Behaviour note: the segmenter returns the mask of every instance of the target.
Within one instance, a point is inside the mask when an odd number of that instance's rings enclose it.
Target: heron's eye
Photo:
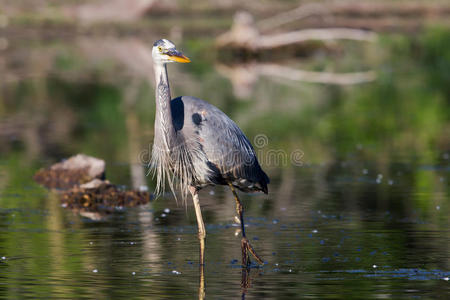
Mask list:
[[[158,47],[159,52],[163,52],[161,51],[163,50],[161,46]]]

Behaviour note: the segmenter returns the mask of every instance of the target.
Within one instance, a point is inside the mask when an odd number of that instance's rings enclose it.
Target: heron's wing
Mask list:
[[[213,181],[223,184],[229,181],[244,190],[259,189],[267,193],[267,186],[269,179],[260,166],[253,148],[250,142],[241,130],[229,117],[216,107],[200,99],[187,96],[182,96],[181,100],[184,106],[184,119],[182,131],[185,138],[195,137],[199,147],[206,156],[211,172],[210,176]]]

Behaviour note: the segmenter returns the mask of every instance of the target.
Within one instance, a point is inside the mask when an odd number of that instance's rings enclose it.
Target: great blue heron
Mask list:
[[[241,244],[243,256],[243,264],[247,265],[250,261],[248,251],[252,254],[259,263],[263,263],[262,259],[257,255],[246,236],[243,215],[243,207],[237,195],[235,188],[246,192],[257,191],[268,192],[267,186],[269,179],[260,166],[257,159],[252,145],[237,125],[224,113],[216,107],[203,100],[189,96],[183,96],[171,100],[167,69],[167,63],[176,62],[187,63],[191,61],[177,50],[173,43],[166,39],[162,39],[155,42],[152,51],[153,63],[156,82],[156,109],[154,137],[152,152],[151,166],[157,176],[157,193],[162,191],[167,178],[173,194],[175,185],[180,189],[185,200],[189,190],[192,196],[198,224],[198,235],[200,242],[200,265],[204,265],[204,253],[206,232],[200,208],[198,192],[201,188],[211,185],[228,185],[231,189],[235,199],[237,212],[241,226],[242,236]]]

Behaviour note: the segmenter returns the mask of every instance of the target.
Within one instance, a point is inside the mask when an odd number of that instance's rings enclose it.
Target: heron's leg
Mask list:
[[[251,253],[260,264],[263,264],[263,260],[259,257],[247,238],[245,232],[245,227],[243,215],[243,207],[241,202],[239,199],[235,189],[233,185],[229,182],[227,183],[230,187],[236,202],[236,210],[238,214],[241,226],[242,236],[241,244],[242,252],[242,264],[247,267],[250,262],[247,252],[248,251]]]
[[[205,242],[206,232],[203,220],[200,206],[199,201],[198,192],[197,188],[190,185],[189,190],[192,196],[196,214],[198,226],[198,237],[200,242],[199,265],[200,270],[199,281],[199,299],[204,299],[205,295],[204,278],[204,260]]]
[[[198,226],[198,236],[200,243],[200,265],[204,265],[204,258],[205,242],[206,232],[203,220],[200,206],[199,202],[198,191],[196,188],[191,186],[189,189],[192,195],[194,205],[195,209]]]

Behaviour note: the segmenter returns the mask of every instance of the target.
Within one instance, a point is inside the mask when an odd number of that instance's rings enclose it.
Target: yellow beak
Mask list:
[[[189,63],[191,62],[189,58],[183,55],[179,56],[170,56],[169,58],[174,61],[182,63]]]
[[[168,55],[169,59],[174,61],[177,62],[183,63],[187,63],[191,62],[189,58],[184,55],[180,52],[175,50],[171,50],[166,53]]]

